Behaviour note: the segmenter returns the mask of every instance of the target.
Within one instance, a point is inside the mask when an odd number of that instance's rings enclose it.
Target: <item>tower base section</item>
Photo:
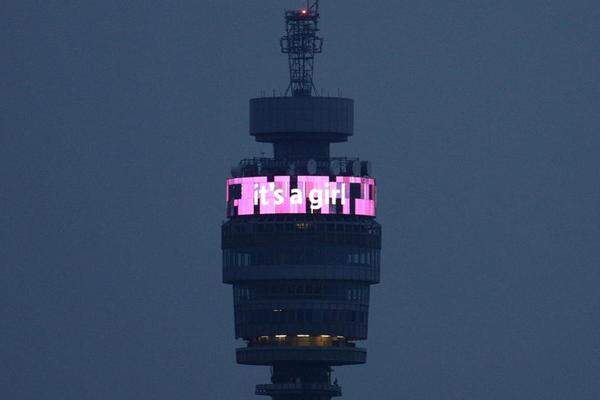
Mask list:
[[[334,397],[338,397],[342,395],[341,387],[335,381],[331,384],[331,367],[321,364],[309,364],[292,362],[273,364],[272,371],[271,384],[257,385],[255,393],[258,395],[271,396],[273,400],[329,400]]]
[[[303,400],[310,399],[329,399],[333,397],[338,397],[342,395],[342,390],[340,386],[332,384],[317,384],[288,383],[284,384],[271,384],[257,385],[255,393],[257,395],[271,396],[275,400],[284,399],[288,400],[297,399]]]

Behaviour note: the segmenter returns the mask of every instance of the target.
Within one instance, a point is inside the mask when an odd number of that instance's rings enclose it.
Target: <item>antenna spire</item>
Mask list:
[[[285,95],[291,93],[292,96],[311,96],[318,93],[313,81],[314,63],[315,54],[322,52],[323,39],[317,36],[318,29],[319,13],[319,0],[310,1],[306,0],[306,8],[298,10],[288,10],[285,12],[286,34],[280,39],[281,50],[283,54],[288,54],[288,58],[290,78],[290,82]]]

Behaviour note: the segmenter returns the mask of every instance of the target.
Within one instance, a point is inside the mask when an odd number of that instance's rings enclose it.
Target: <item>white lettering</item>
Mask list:
[[[303,192],[299,189],[292,189],[291,193],[290,204],[295,205],[302,205],[303,203]]]
[[[323,206],[322,191],[323,190],[317,189],[312,189],[309,194],[309,198],[311,203],[311,211],[314,211],[319,209]]]

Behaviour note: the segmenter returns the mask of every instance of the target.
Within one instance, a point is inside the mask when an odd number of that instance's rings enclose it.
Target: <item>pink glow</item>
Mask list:
[[[329,176],[297,176],[296,182],[292,188],[293,177],[287,176],[275,176],[270,180],[265,176],[254,177],[234,178],[227,180],[226,198],[227,202],[227,217],[233,216],[273,214],[297,214],[312,213],[376,216],[376,187],[374,178],[338,176],[331,182]],[[352,184],[360,184],[355,189]]]

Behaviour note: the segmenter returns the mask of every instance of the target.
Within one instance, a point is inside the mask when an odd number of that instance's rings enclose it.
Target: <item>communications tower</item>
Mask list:
[[[380,270],[381,226],[375,221],[376,205],[376,188],[370,162],[356,158],[330,156],[330,143],[346,142],[354,132],[354,101],[346,97],[318,97],[313,78],[315,54],[321,53],[323,41],[318,35],[319,1],[308,1],[305,8],[285,12],[286,34],[280,39],[281,49],[289,58],[290,82],[285,96],[250,99],[250,134],[259,142],[273,143],[274,158],[246,158],[232,168],[232,175],[227,181],[227,219],[222,226],[223,282],[233,285],[235,325],[235,336],[246,344],[235,351],[238,364],[270,366],[271,372],[270,383],[256,385],[255,394],[270,396],[275,400],[329,400],[342,394],[341,387],[332,375],[332,367],[366,363],[366,350],[357,344],[367,339],[370,286],[379,282]]]

